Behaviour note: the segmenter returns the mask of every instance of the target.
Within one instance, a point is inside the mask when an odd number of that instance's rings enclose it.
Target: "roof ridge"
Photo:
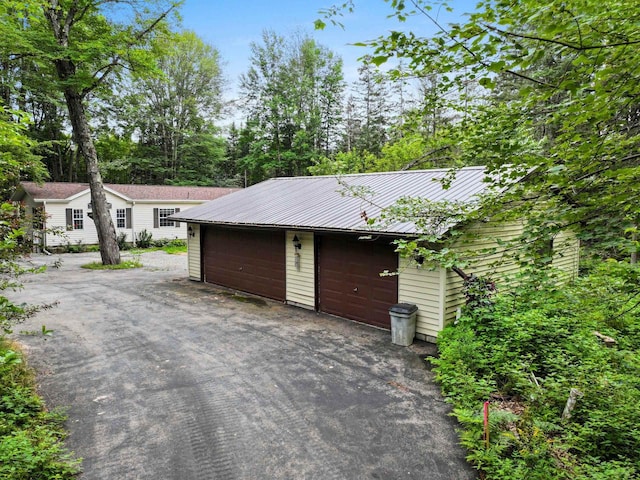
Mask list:
[[[118,187],[122,186],[129,187],[148,187],[156,188],[160,187],[167,188],[205,188],[228,189],[241,188],[239,187],[227,187],[186,185],[173,185],[151,184],[135,184],[131,183],[127,184],[115,183],[103,183],[104,186],[113,187]],[[39,186],[52,185],[60,185],[84,187],[90,188],[90,184],[87,182],[63,182],[53,181],[55,182],[46,181],[41,183],[33,181],[21,181],[20,184],[31,184]]]
[[[379,172],[349,173],[351,174],[333,174],[310,176],[273,177],[267,180],[282,180],[284,181],[289,180],[310,179],[325,178],[348,177],[370,176],[381,175],[415,174],[424,173],[447,172],[453,170],[461,171],[480,170],[486,170],[486,166],[482,165],[476,166],[467,166],[458,168],[452,167],[448,167],[430,169],[391,171]]]

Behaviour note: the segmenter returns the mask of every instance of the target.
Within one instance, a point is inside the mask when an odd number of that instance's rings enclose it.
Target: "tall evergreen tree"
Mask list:
[[[366,58],[358,70],[360,76],[354,87],[354,91],[357,101],[356,105],[357,113],[361,119],[360,131],[354,145],[357,149],[379,155],[383,146],[389,137],[391,111],[390,94],[386,77],[376,69],[375,65],[371,63],[370,58]]]
[[[336,143],[336,130],[343,87],[341,61],[331,52],[307,36],[295,36],[288,39],[269,31],[264,31],[261,44],[252,44],[251,68],[241,78],[241,88],[245,101],[244,107],[248,120],[245,130],[255,139],[252,151],[243,160],[244,167],[254,172],[249,177],[259,180],[273,175],[303,175],[320,153],[330,150]]]

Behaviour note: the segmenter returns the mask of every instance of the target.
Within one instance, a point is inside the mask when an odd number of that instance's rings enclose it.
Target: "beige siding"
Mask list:
[[[313,309],[315,308],[315,271],[314,238],[313,233],[307,232],[288,231],[286,235],[286,297],[287,303]],[[296,235],[301,244],[301,248],[297,250],[294,246],[293,239]],[[300,255],[296,263],[296,254]]]
[[[398,297],[399,303],[411,303],[418,306],[416,329],[416,336],[422,340],[437,336],[443,325],[443,301],[444,287],[443,269],[430,270],[424,267],[420,266],[409,260],[401,257],[399,262]]]
[[[578,273],[579,263],[580,243],[574,233],[566,231],[559,233],[554,239],[553,244],[553,255],[552,266],[559,270],[562,276],[566,279],[573,279],[577,277]]]
[[[200,281],[201,279],[201,252],[200,231],[201,233],[200,225],[196,224],[187,224],[193,229],[193,236],[188,236],[187,240],[188,254],[188,273],[190,279]]]
[[[470,242],[458,248],[470,249],[479,252],[478,256],[471,261],[469,266],[463,269],[465,273],[480,276],[488,275],[497,280],[502,280],[503,287],[507,279],[519,272],[519,265],[512,257],[511,253],[498,245],[496,239],[507,241],[517,237],[523,230],[522,222],[512,222],[500,224],[486,222],[475,225],[468,230],[475,236]],[[444,325],[448,324],[455,319],[458,311],[465,303],[462,291],[463,282],[459,275],[449,270],[446,274],[446,289],[444,311]]]
[[[478,234],[478,238],[464,248],[471,248],[475,250],[496,247],[496,252],[479,257],[472,262],[470,266],[464,269],[467,274],[488,275],[498,281],[498,288],[503,290],[509,288],[510,280],[519,272],[520,266],[510,253],[497,245],[492,239],[510,240],[518,236],[523,230],[522,223],[512,222],[503,224],[488,223],[478,224],[470,230]],[[579,251],[579,242],[572,232],[561,232],[554,240],[553,244],[554,254],[552,266],[560,270],[567,277],[574,278],[578,274]],[[464,305],[464,298],[461,293],[463,282],[461,278],[450,270],[447,274],[447,291],[445,303],[445,324],[455,319],[458,309]]]

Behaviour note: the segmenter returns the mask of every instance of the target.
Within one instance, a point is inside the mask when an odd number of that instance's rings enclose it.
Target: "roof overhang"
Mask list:
[[[418,237],[420,234],[413,232],[407,232],[376,230],[363,228],[364,229],[347,229],[324,227],[319,227],[296,225],[266,224],[237,223],[229,222],[214,222],[208,221],[187,219],[176,215],[172,215],[166,218],[169,220],[184,222],[189,224],[206,225],[226,228],[249,229],[272,230],[307,231],[308,232],[368,235],[392,237],[396,238],[403,237]]]

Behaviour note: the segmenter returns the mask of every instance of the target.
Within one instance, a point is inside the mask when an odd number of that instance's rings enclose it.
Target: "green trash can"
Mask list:
[[[415,304],[400,303],[392,306],[389,310],[391,325],[392,343],[401,346],[408,346],[412,344],[415,336],[416,324],[416,319],[418,308]]]

